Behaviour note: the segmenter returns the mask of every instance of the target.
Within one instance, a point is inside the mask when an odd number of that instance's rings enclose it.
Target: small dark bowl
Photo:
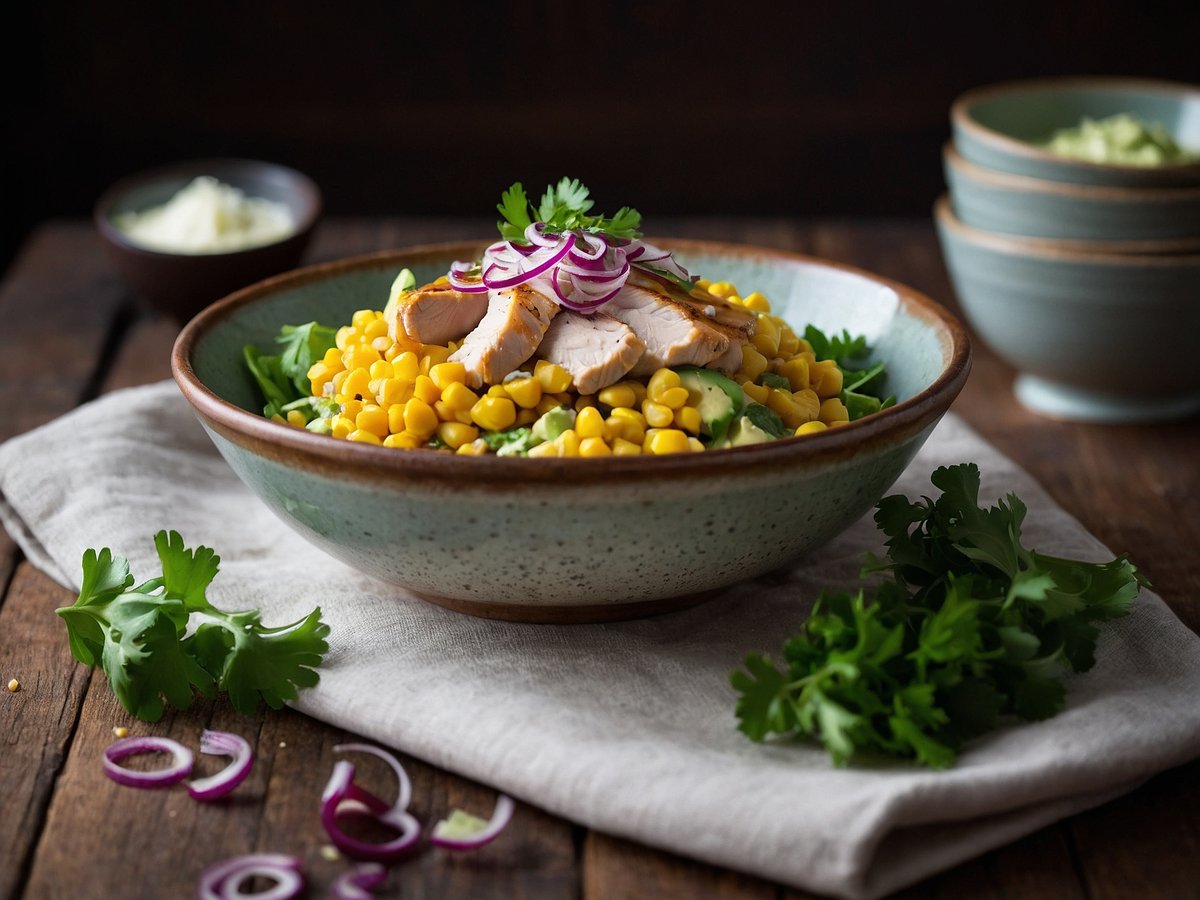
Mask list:
[[[321,192],[312,180],[296,170],[274,163],[236,159],[206,159],[178,163],[128,176],[105,191],[94,209],[94,220],[112,262],[128,284],[157,309],[184,323],[212,302],[236,290],[267,277],[296,267],[300,262],[322,208]],[[288,207],[297,228],[281,241],[237,251],[197,254],[170,253],[147,249],[132,242],[114,223],[114,218],[128,212],[139,212],[164,203],[196,177],[206,174],[243,191],[246,195],[281,202]]]

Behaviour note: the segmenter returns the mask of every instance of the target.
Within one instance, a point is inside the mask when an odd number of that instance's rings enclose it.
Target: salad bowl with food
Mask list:
[[[593,216],[585,187],[565,178],[532,206],[518,184],[503,194],[499,242],[418,247],[297,270],[242,290],[200,314],[181,333],[171,361],[176,380],[219,450],[242,479],[286,522],[323,550],[360,570],[460,612],[523,621],[595,621],[644,615],[683,606],[814,550],[871,508],[904,468],[958,393],[968,373],[970,349],[964,330],[943,308],[909,288],[856,270],[784,252],[710,242],[646,240],[635,210]]]

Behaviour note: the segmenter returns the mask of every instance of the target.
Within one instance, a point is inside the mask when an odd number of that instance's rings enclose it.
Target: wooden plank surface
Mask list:
[[[131,721],[103,683],[71,660],[53,610],[74,598],[19,557],[9,538],[0,533],[0,677],[20,677],[26,688],[0,703],[4,755],[0,762],[0,898],[189,897],[204,863],[252,849],[303,854],[316,898],[345,864],[324,859],[313,797],[333,763],[332,746],[352,736],[287,710],[241,719],[222,705],[203,702],[152,727]],[[1008,390],[1012,372],[978,345],[975,369],[956,409],[991,441],[1030,470],[1062,505],[1114,549],[1131,553],[1170,604],[1193,629],[1200,627],[1200,521],[1190,501],[1200,487],[1194,456],[1200,445],[1198,423],[1113,428],[1052,422],[1023,412]],[[24,378],[32,386],[0,420],[0,437],[10,436],[53,418],[97,393],[165,378],[174,325],[138,307],[110,273],[86,224],[60,223],[44,228],[29,242],[0,289],[0,377],[6,385]],[[1200,874],[1200,831],[1194,811],[1200,800],[1200,764],[1169,771],[1128,796],[966,863],[899,895],[909,897],[1182,897],[1195,896]],[[591,832],[522,804],[504,840],[468,857],[431,852],[394,871],[384,896],[425,897],[802,899],[811,895]],[[852,263],[908,283],[949,305],[954,303],[929,225],[907,221],[821,223],[690,219],[663,222],[659,233],[732,240],[790,249]],[[183,794],[128,791],[99,776],[98,759],[118,724],[195,743],[203,727],[227,728],[251,737],[259,756],[254,772],[235,800],[213,805],[196,804]],[[487,235],[488,221],[390,219],[333,221],[323,225],[309,260],[332,259],[388,247]],[[423,818],[457,804],[487,810],[494,791],[407,758],[415,786],[414,809]],[[384,793],[391,789],[385,769],[363,760],[364,777]],[[202,759],[204,772],[220,763]]]

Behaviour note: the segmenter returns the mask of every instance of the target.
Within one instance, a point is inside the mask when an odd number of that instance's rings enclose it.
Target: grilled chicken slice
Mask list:
[[[646,344],[625,324],[609,315],[598,313],[588,316],[564,309],[551,324],[538,348],[538,355],[571,373],[577,391],[581,394],[591,394],[620,380],[638,361],[646,349]]]
[[[464,293],[433,283],[410,292],[398,300],[388,319],[389,336],[394,339],[401,334],[423,343],[444,345],[451,341],[460,340],[480,323],[488,309],[488,293]]]
[[[498,383],[534,353],[560,307],[555,301],[526,283],[509,289],[488,292],[489,303],[486,313],[449,360],[464,363],[468,385],[475,389],[484,384]]]
[[[662,289],[649,288],[627,282],[617,295],[604,306],[605,312],[629,326],[646,345],[645,352],[631,370],[631,374],[638,376],[651,374],[659,368],[686,365],[704,366],[727,353],[736,342],[729,331],[706,316],[702,310],[686,302],[672,298]]]
[[[733,338],[735,331],[740,333],[739,341],[749,341],[753,336],[757,319],[755,312],[732,304],[722,298],[711,296],[700,299],[685,291],[672,281],[634,266],[630,273],[627,284],[662,293],[673,301],[685,304],[700,312],[710,323],[723,330]]]

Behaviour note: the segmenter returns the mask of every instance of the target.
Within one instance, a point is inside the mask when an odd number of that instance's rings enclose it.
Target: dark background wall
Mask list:
[[[1126,74],[1200,82],[1200,3],[1155,6],[1139,2],[883,3],[631,2],[402,3],[383,0],[109,3],[47,1],[3,4],[2,138],[6,156],[0,264],[40,219],[87,214],[99,191],[117,177],[153,164],[206,155],[240,155],[285,161],[311,174],[324,189],[330,213],[487,213],[502,188],[518,178],[535,187],[567,173],[584,179],[605,210],[630,202],[645,213],[925,214],[941,186],[939,148],[948,135],[947,109],[955,95],[975,85],[1012,78],[1061,74]]]

